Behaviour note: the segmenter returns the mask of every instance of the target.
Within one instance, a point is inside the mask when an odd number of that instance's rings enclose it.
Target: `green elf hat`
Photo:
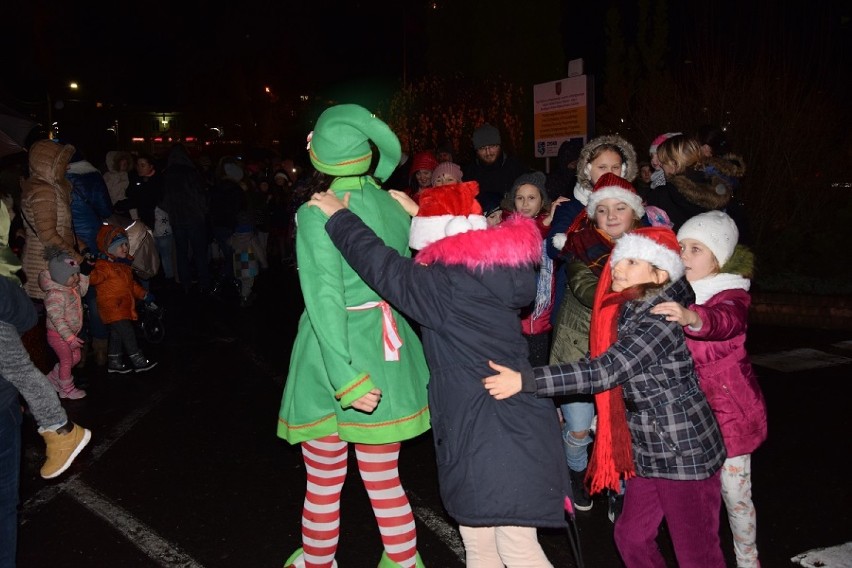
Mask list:
[[[363,174],[370,168],[372,153],[369,141],[373,142],[380,152],[380,157],[373,176],[384,182],[393,172],[401,159],[401,148],[399,140],[392,130],[382,121],[363,107],[353,104],[343,104],[328,108],[319,116],[314,130],[308,136],[308,149],[311,162],[316,169],[327,174],[341,177]]]

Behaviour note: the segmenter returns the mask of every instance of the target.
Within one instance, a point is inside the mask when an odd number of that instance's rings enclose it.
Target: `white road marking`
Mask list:
[[[67,493],[88,510],[104,520],[112,528],[118,532],[151,559],[163,567],[188,568],[202,568],[202,565],[174,544],[169,542],[148,526],[95,490],[84,483],[75,479],[66,487]]]
[[[831,547],[815,549],[797,555],[791,558],[792,563],[805,567],[812,568],[852,568],[852,542],[848,542],[844,544]]]
[[[797,372],[820,368],[824,368],[852,363],[852,358],[832,354],[809,348],[801,348],[787,351],[749,356],[753,364],[773,369],[782,372]]]

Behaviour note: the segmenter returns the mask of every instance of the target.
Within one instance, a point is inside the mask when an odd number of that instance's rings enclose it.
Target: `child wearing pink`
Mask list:
[[[83,325],[83,313],[81,297],[86,294],[89,284],[88,277],[81,274],[79,264],[67,253],[57,249],[50,248],[45,252],[48,259],[48,268],[40,272],[38,278],[39,287],[45,292],[44,304],[46,311],[47,341],[60,360],[47,376],[60,398],[79,399],[86,396],[86,392],[75,387],[71,370],[81,359],[81,350],[84,340],[78,337]]]

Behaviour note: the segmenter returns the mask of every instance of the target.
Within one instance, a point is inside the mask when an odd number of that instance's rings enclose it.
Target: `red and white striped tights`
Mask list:
[[[314,440],[302,442],[301,446],[307,474],[307,486],[302,519],[302,534],[305,568],[331,568],[339,538],[340,514],[340,496],[347,473],[348,444],[335,434]],[[359,470],[374,511],[387,557],[403,568],[414,568],[416,560],[416,534],[413,513],[399,479],[398,460],[401,443],[397,442],[383,445],[355,444],[355,451]]]

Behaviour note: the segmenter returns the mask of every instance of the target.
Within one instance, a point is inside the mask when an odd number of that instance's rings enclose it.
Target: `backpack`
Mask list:
[[[123,227],[127,233],[129,250],[129,254],[133,259],[132,268],[135,274],[142,280],[148,280],[158,273],[160,266],[160,258],[151,229],[140,219],[132,220],[114,214],[108,220],[111,224]]]

